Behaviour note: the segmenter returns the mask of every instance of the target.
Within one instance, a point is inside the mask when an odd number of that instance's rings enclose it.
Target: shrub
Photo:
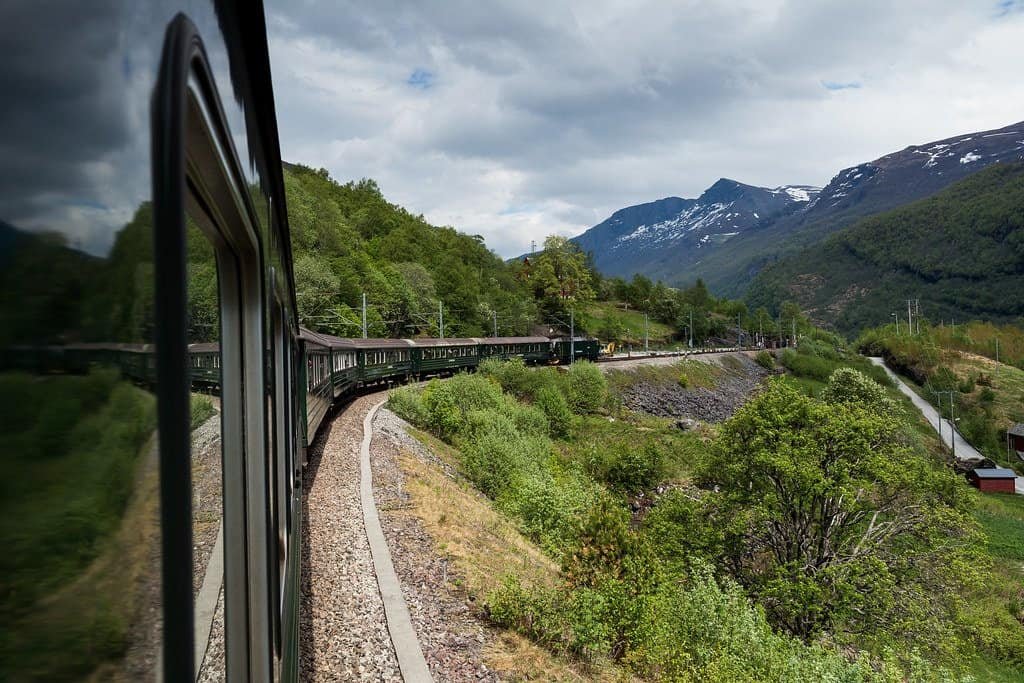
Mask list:
[[[459,374],[444,383],[433,379],[422,393],[422,400],[426,421],[426,426],[439,436],[449,440],[463,428],[468,413],[475,410],[495,410],[505,405],[505,400],[498,385],[483,376],[468,374]]]
[[[545,413],[538,407],[521,404],[513,400],[508,400],[504,411],[510,417],[518,431],[523,435],[538,436],[548,436],[550,429],[550,423]]]
[[[575,418],[563,394],[553,387],[544,387],[538,391],[533,404],[544,413],[548,421],[551,435],[557,437],[564,437],[570,432]]]
[[[388,408],[407,421],[418,426],[426,426],[427,416],[423,403],[420,389],[412,386],[403,386],[390,391],[388,401]]]
[[[511,575],[506,577],[501,587],[490,593],[487,597],[486,610],[489,617],[496,624],[510,628],[541,644],[551,646],[559,646],[565,633],[564,620],[564,608],[559,591],[543,588],[526,589],[517,577]]]
[[[583,477],[573,472],[560,471],[552,462],[542,467],[533,467],[521,471],[513,486],[508,487],[498,498],[498,507],[520,521],[522,530],[552,556],[560,557],[574,541],[578,532],[580,521],[586,510],[590,508],[597,495],[595,487]]]
[[[191,427],[193,430],[201,425],[216,412],[211,399],[206,395],[193,394],[190,401],[191,415]]]
[[[665,475],[667,457],[655,443],[649,442],[642,447],[628,444],[619,446],[613,450],[614,457],[607,467],[605,479],[612,487],[625,492],[636,492],[650,488],[659,483]]]
[[[478,373],[491,378],[498,382],[503,389],[521,398],[528,395],[531,381],[530,376],[532,372],[521,358],[514,358],[507,360],[495,358],[489,358],[481,362],[478,368]]]
[[[860,405],[876,411],[893,411],[897,405],[891,400],[882,386],[861,372],[852,368],[843,367],[835,370],[830,376],[826,386],[821,395],[821,399],[829,403]]]
[[[546,438],[536,436],[530,437],[522,436],[509,417],[497,411],[473,411],[467,421],[467,430],[461,446],[461,451],[466,475],[487,495],[496,498],[519,481],[526,472],[537,467],[550,456],[550,445]]]
[[[605,402],[607,395],[607,382],[599,367],[591,362],[581,361],[572,364],[562,378],[563,390],[569,405],[576,414],[584,414],[596,412]]]
[[[823,358],[787,349],[782,355],[781,364],[795,375],[825,382],[834,370],[836,365]]]
[[[766,350],[761,350],[755,356],[755,362],[762,367],[768,370],[773,370],[775,366],[775,360],[773,355]]]

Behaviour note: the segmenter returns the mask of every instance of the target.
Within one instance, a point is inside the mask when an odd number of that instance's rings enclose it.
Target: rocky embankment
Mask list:
[[[692,420],[707,422],[720,422],[728,418],[759,389],[763,380],[770,373],[746,355],[736,354],[729,357],[735,360],[722,365],[720,375],[716,380],[714,388],[696,387],[684,387],[677,381],[641,378],[621,390],[623,404],[632,410],[662,417],[679,418],[683,427],[689,426]]]

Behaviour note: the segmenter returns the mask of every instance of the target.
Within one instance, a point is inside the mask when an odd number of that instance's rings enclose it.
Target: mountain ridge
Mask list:
[[[816,323],[831,326],[848,333],[890,321],[892,312],[902,311],[907,298],[920,299],[921,313],[933,320],[978,318],[1010,323],[1024,314],[1024,162],[995,164],[960,181],[932,196],[865,219],[763,269],[754,280],[746,298],[748,306],[775,309],[785,300],[794,300]]]
[[[996,129],[953,136],[916,145],[838,171],[823,188],[804,185],[783,185],[773,189],[756,187],[726,178],[719,179],[696,200],[681,199],[677,215],[663,215],[653,224],[634,211],[654,203],[627,206],[572,240],[585,251],[593,252],[595,265],[606,275],[628,277],[637,272],[682,287],[701,277],[718,295],[735,296],[744,294],[750,282],[767,264],[822,240],[866,216],[878,214],[929,196],[995,163],[1024,160],[1024,121]],[[764,201],[766,192],[775,197],[785,194],[790,201],[776,202]],[[756,210],[750,204],[735,206],[733,202],[761,201]]]

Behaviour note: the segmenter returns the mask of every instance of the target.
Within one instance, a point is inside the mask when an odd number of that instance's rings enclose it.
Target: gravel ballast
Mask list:
[[[363,523],[359,494],[359,451],[362,438],[362,422],[370,408],[386,396],[382,392],[357,398],[324,428],[310,452],[304,478],[306,493],[304,501],[301,607],[301,649],[300,678],[304,681],[401,681],[397,660],[391,642]]]
[[[374,492],[382,525],[407,605],[431,674],[436,681],[498,681],[499,677],[483,663],[483,651],[494,635],[475,615],[473,609],[453,584],[457,578],[448,565],[448,561],[437,552],[434,542],[415,516],[408,512],[410,501],[404,487],[404,476],[396,458],[401,452],[438,467],[443,464],[436,456],[406,432],[407,423],[386,408],[380,408],[374,421],[374,437],[371,447]]]

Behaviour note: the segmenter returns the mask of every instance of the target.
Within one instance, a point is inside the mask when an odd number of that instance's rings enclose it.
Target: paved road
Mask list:
[[[922,413],[939,434],[942,441],[948,447],[952,447],[952,440],[955,434],[955,447],[954,451],[958,460],[965,461],[975,461],[984,459],[983,455],[964,439],[958,431],[954,431],[949,420],[941,418],[935,408],[910,388],[905,382],[886,366],[883,359],[878,357],[870,357],[871,362],[883,368],[891,378],[895,382],[902,393],[909,397],[912,402]],[[1017,476],[1016,481],[1016,493],[1024,495],[1024,477]]]

